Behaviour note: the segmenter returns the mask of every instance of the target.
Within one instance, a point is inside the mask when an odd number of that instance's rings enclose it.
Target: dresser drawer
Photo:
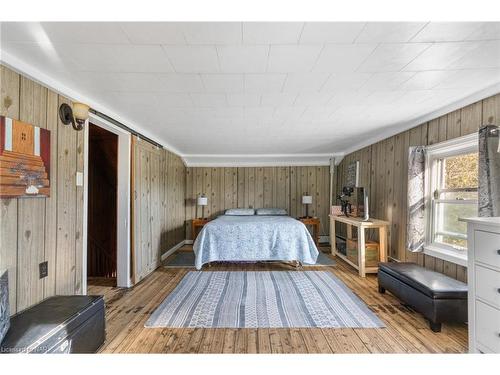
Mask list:
[[[500,272],[496,271],[483,267],[479,265],[475,265],[475,288],[476,296],[494,305],[500,309]]]
[[[500,353],[500,310],[491,307],[479,301],[476,301],[476,339],[478,343],[496,353]]]
[[[495,267],[500,268],[500,234],[476,230],[474,239],[475,245],[475,260]]]

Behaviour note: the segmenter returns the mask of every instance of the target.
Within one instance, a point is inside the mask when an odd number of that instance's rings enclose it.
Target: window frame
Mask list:
[[[442,243],[434,242],[434,224],[437,211],[435,207],[434,192],[438,189],[441,175],[439,168],[439,161],[446,158],[471,153],[478,152],[478,133],[473,133],[469,135],[434,144],[426,147],[427,155],[425,169],[425,217],[426,223],[424,253],[431,256],[464,266],[467,266],[467,252]],[[467,205],[472,203],[463,203]]]

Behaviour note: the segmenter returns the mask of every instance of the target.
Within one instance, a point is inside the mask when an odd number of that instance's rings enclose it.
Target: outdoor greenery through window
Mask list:
[[[446,157],[437,160],[437,179],[433,196],[433,242],[453,247],[455,249],[464,251],[467,247],[467,228],[466,223],[459,221],[460,218],[477,216],[478,192],[477,193],[478,182],[478,154],[475,152],[465,154]]]

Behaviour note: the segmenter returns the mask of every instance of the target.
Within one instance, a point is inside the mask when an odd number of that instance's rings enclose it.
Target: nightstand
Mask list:
[[[313,227],[313,237],[317,246],[319,246],[319,242],[320,224],[320,219],[316,217],[308,217],[310,218],[305,217],[301,217],[297,219],[297,220],[301,221],[304,225],[308,226],[308,225]]]
[[[195,241],[198,234],[202,227],[209,222],[209,219],[193,219],[192,222],[192,238],[193,242]]]

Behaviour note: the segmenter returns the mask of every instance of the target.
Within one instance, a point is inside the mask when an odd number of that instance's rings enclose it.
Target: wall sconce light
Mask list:
[[[78,131],[82,130],[86,122],[89,117],[89,106],[83,103],[75,102],[72,109],[70,105],[63,103],[59,108],[59,116],[63,124],[67,125],[71,124],[74,129]]]

